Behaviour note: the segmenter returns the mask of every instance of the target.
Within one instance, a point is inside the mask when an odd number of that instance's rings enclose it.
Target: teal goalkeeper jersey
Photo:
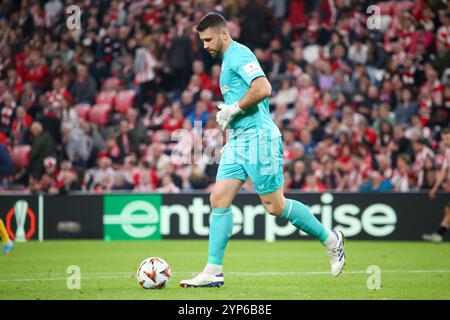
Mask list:
[[[257,59],[250,49],[234,40],[224,54],[222,58],[222,62],[220,80],[220,86],[223,98],[226,104],[232,104],[239,101],[246,94],[250,87],[252,81],[257,78],[265,75]],[[281,136],[279,129],[272,120],[270,116],[269,105],[269,100],[266,98],[256,105],[249,108],[242,114],[236,116],[230,123],[230,128],[233,130],[228,138],[227,144],[241,146],[264,144],[271,140]]]

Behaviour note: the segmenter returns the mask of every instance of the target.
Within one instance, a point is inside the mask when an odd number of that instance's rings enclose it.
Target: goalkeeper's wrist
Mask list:
[[[231,106],[233,109],[233,114],[239,114],[244,112],[244,110],[242,110],[239,106],[239,102],[236,102],[231,105]]]

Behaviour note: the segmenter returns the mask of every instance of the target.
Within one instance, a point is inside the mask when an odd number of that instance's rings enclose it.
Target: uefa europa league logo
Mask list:
[[[25,228],[25,224],[28,208],[28,204],[25,200],[20,200],[15,203],[14,209],[17,228],[16,230],[15,239],[16,242],[25,242],[26,240]]]

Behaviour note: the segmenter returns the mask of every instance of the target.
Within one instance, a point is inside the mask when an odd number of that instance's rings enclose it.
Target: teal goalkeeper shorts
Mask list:
[[[282,146],[282,138],[278,137],[264,144],[246,145],[226,145],[221,157],[217,174],[216,180],[231,179],[237,179],[246,181],[249,176],[257,193],[262,195],[271,193],[277,190],[284,184],[284,180],[282,158],[283,153]]]

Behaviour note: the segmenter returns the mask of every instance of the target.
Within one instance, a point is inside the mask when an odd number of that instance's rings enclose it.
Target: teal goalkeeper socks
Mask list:
[[[216,265],[222,265],[223,258],[225,250],[228,240],[231,236],[233,227],[233,216],[232,212],[231,207],[223,209],[219,209],[213,208],[212,210],[210,227],[209,240],[209,252],[208,263]]]
[[[290,199],[286,199],[286,206],[281,216],[281,218],[285,219],[289,221],[295,226],[310,235],[319,240],[323,243],[328,239],[329,235],[329,230],[327,230],[311,212],[305,205],[298,201]]]

